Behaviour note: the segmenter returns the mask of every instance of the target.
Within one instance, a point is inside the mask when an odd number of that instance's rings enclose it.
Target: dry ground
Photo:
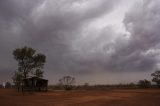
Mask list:
[[[0,89],[0,106],[160,106],[160,89],[124,89],[108,90],[102,91],[98,90],[78,91],[48,91],[47,93],[43,92],[39,93],[38,92],[34,93],[19,93],[15,90],[11,89]]]

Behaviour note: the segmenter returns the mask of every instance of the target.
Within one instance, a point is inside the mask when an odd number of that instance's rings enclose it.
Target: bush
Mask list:
[[[151,87],[151,82],[145,79],[144,80],[140,80],[138,83],[139,87],[147,88]]]

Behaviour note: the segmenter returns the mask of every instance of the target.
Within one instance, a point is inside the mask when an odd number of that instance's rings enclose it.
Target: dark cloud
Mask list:
[[[12,50],[18,47],[22,47],[26,45],[34,48],[40,52],[42,52],[47,55],[47,59],[46,70],[50,71],[59,71],[61,72],[71,70],[74,57],[72,52],[70,48],[72,40],[74,40],[80,31],[83,26],[95,19],[111,11],[114,7],[115,1],[107,0],[100,0],[102,1],[96,0],[90,1],[76,0],[78,1],[72,0],[67,1],[63,0],[55,1],[57,0],[34,0],[30,1],[22,0],[0,0],[0,33],[1,31],[0,38],[1,36],[0,43],[1,54],[0,56],[1,60],[0,69],[2,76],[10,71],[3,71],[6,70],[10,70],[11,74],[16,68],[16,63],[13,59],[12,54]]]
[[[27,0],[0,0],[0,47],[1,51],[0,56],[1,60],[0,67],[0,73],[5,76],[9,73],[13,73],[16,68],[16,63],[13,59],[12,50],[18,47],[22,47],[26,45],[35,48],[39,52],[46,54],[47,58],[47,62],[45,67],[46,73],[45,73],[48,78],[52,79],[52,76],[68,74],[74,73],[74,74],[82,76],[85,74],[88,75],[92,73],[99,72],[97,73],[106,72],[135,72],[152,70],[156,68],[158,63],[157,59],[159,55],[160,36],[159,35],[160,18],[159,17],[160,15],[159,0],[144,1],[143,3],[138,3],[132,7],[125,16],[124,23],[125,27],[129,34],[127,35],[119,33],[111,26],[107,26],[101,29],[97,29],[93,27],[91,23],[102,17],[107,15],[116,9],[116,7],[120,1],[112,0],[57,0]]]

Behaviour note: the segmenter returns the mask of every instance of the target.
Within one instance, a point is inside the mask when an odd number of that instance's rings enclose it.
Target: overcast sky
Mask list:
[[[150,74],[160,67],[160,0],[0,0],[0,82],[11,81],[14,72],[17,68],[17,62],[13,59],[12,52],[15,48],[20,48],[26,46],[31,47],[44,54],[47,56],[47,61],[44,68],[45,74],[44,78],[48,79],[50,84],[57,84],[59,78],[65,75],[75,76],[77,84],[82,84],[86,82],[93,84],[100,84],[123,83],[135,82],[141,79],[151,79]]]

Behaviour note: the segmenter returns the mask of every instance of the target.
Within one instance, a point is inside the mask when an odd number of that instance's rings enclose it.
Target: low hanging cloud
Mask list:
[[[159,63],[158,59],[160,58],[160,37],[159,33],[160,19],[160,7],[159,9],[160,0],[145,0],[142,2],[138,2],[126,13],[122,23],[120,24],[124,25],[125,32],[121,33],[112,25],[104,25],[104,27],[98,28],[99,24],[92,24],[96,21],[108,16],[112,14],[121,3],[127,1],[127,0],[80,0],[34,0],[30,1],[22,0],[0,0],[0,45],[1,52],[0,57],[2,61],[0,64],[0,71],[2,75],[6,75],[6,73],[16,70],[16,63],[13,59],[12,50],[18,47],[30,46],[43,53],[47,55],[47,62],[45,67],[46,73],[56,73],[75,72],[79,74],[89,74],[93,72],[137,72],[141,71],[144,72],[156,69]]]
[[[30,46],[42,52],[47,55],[47,59],[46,70],[62,71],[68,69],[67,61],[75,58],[72,55],[71,46],[71,42],[78,36],[82,29],[86,24],[99,17],[112,11],[116,3],[115,0],[100,0],[102,1],[96,0],[90,1],[76,0],[78,1],[72,0],[58,0],[60,1],[52,0],[35,0],[31,1],[21,0],[0,0],[0,29],[1,33],[0,46],[2,52],[0,56],[3,62],[0,65],[1,69],[1,73],[7,73],[11,71],[16,70],[16,65],[12,55],[12,50],[18,47]]]

